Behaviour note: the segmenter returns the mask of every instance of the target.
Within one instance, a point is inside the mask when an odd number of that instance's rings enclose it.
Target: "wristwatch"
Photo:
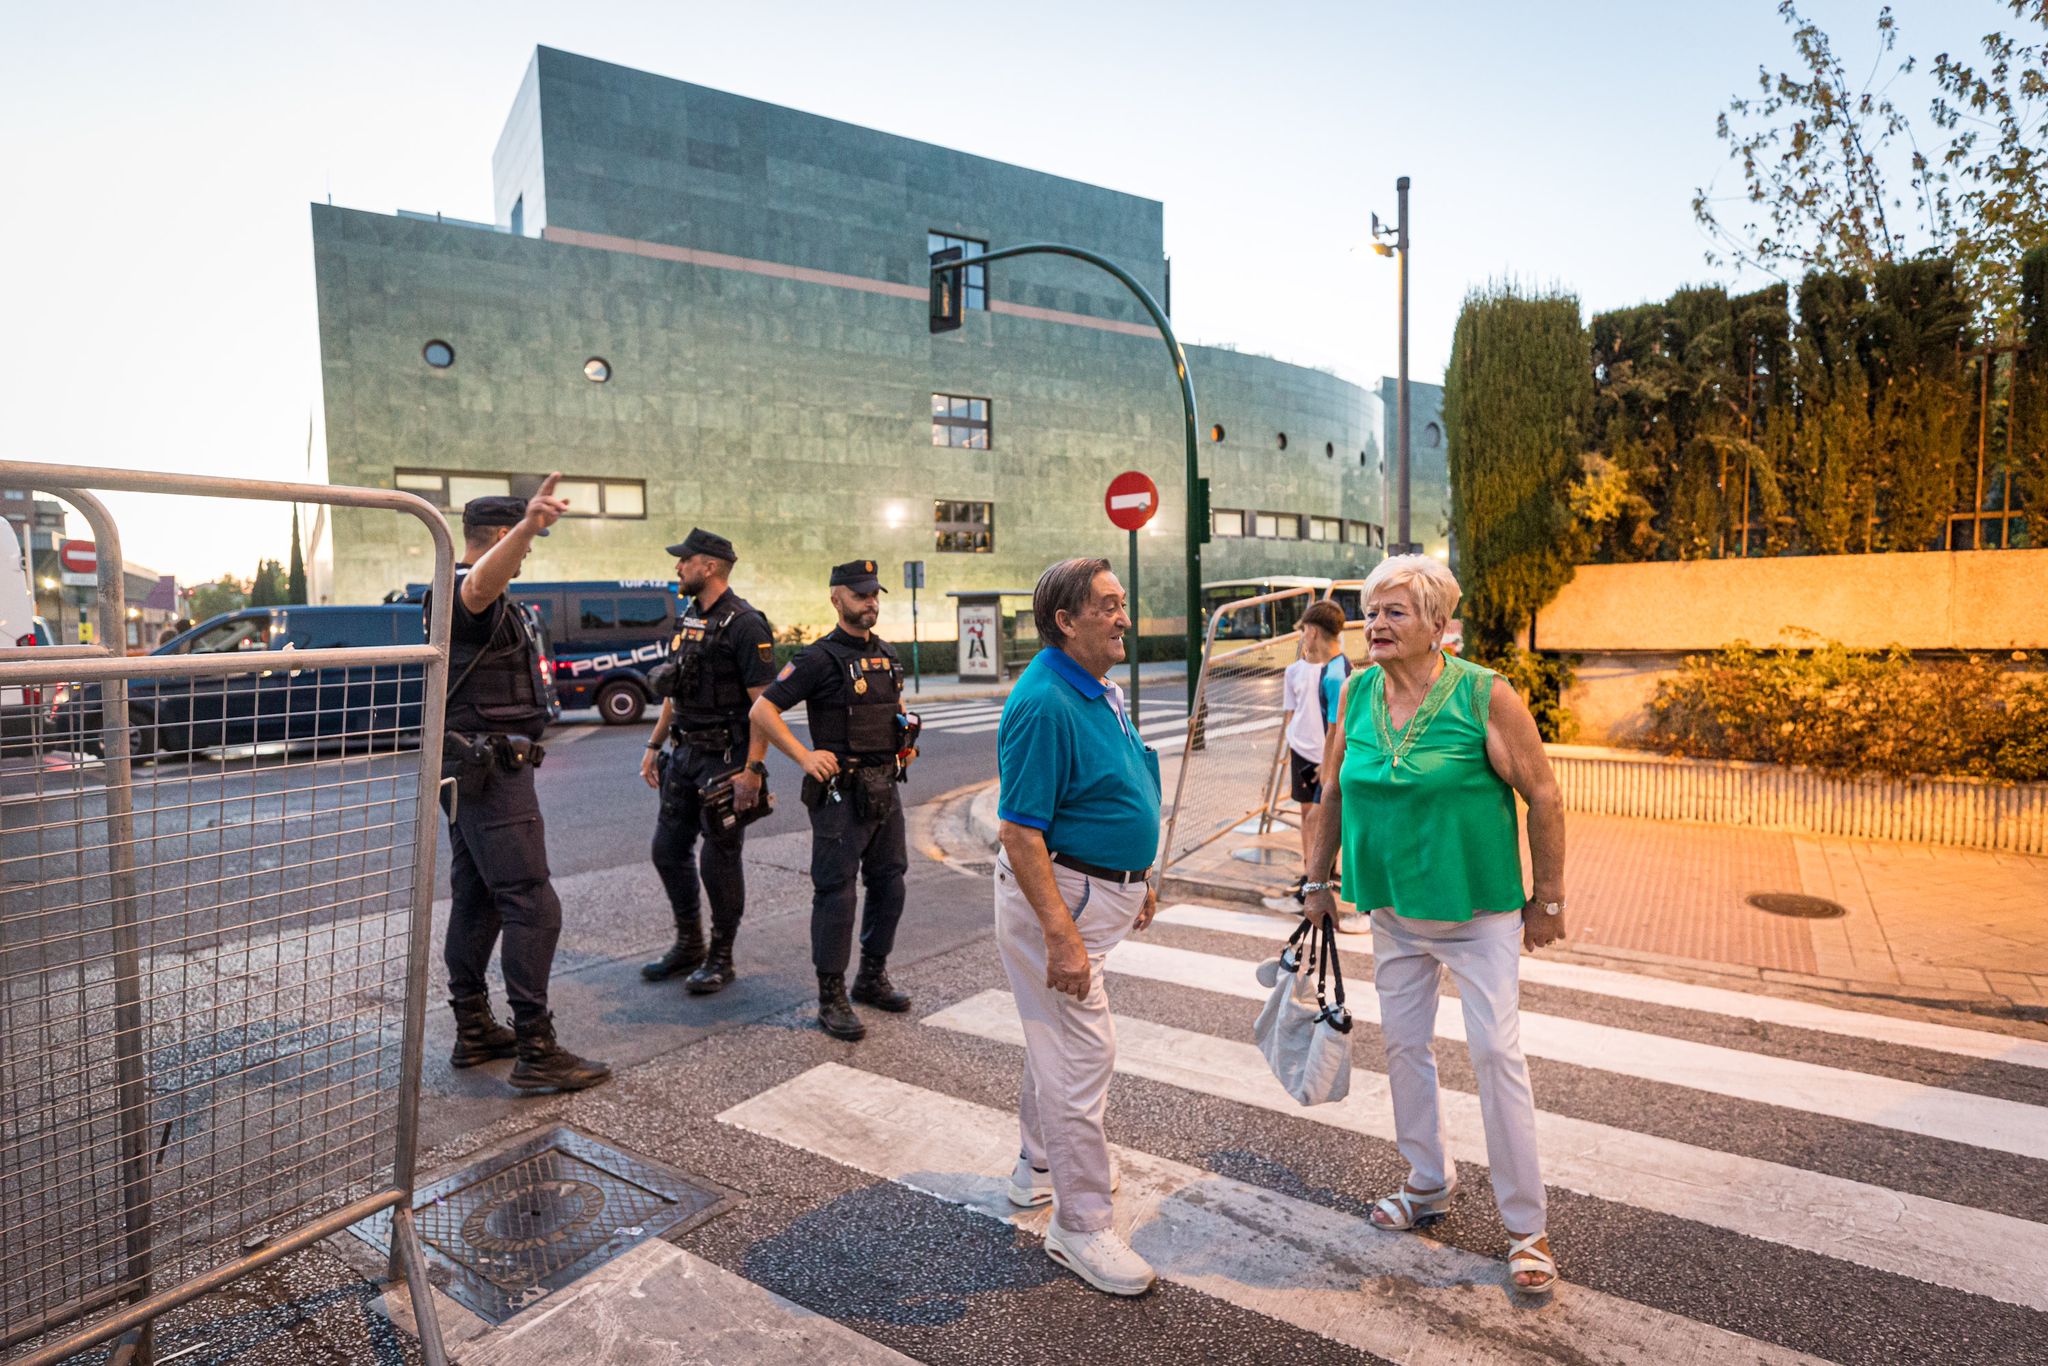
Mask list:
[[[1542,911],[1547,915],[1555,917],[1561,914],[1566,907],[1566,903],[1562,901],[1548,901],[1540,903]]]
[[[769,774],[764,762],[756,760],[748,762],[745,766],[747,771],[765,778]]]

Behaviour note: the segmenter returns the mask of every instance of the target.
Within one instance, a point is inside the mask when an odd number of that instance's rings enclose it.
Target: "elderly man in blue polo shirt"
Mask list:
[[[1050,1257],[1105,1293],[1136,1296],[1153,1284],[1154,1271],[1112,1228],[1114,1175],[1103,1123],[1116,1043],[1101,971],[1103,959],[1130,931],[1148,925],[1157,906],[1148,878],[1161,834],[1158,754],[1146,747],[1109,671],[1125,656],[1124,635],[1132,624],[1123,590],[1107,559],[1080,558],[1054,564],[1037,581],[1032,608],[1043,647],[1014,687],[1003,710],[998,743],[1001,847],[995,882],[995,936],[1021,1017],[1027,1058],[1020,1103],[1021,1151],[1008,1194],[1014,1205],[1054,1204],[1044,1247]]]

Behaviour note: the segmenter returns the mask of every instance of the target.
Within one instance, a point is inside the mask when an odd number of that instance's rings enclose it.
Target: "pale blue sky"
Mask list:
[[[1688,205],[1695,184],[1737,182],[1713,133],[1715,111],[1791,48],[1771,0],[1611,3],[1071,3],[994,8],[881,0],[438,4],[9,4],[0,19],[0,451],[11,457],[285,478],[302,472],[307,420],[319,399],[308,202],[491,218],[489,155],[534,44],[545,44],[1163,200],[1177,324],[1187,341],[1225,342],[1365,380],[1394,372],[1394,266],[1359,249],[1368,211],[1392,217],[1395,176],[1414,178],[1413,367],[1417,378],[1439,378],[1458,304],[1470,286],[1501,276],[1574,288],[1590,311],[1666,294],[1679,283],[1712,279]],[[131,557],[191,582],[286,552],[284,515],[233,504],[199,515],[117,496]],[[1965,48],[2007,16],[1993,0],[1906,0],[1896,6],[1911,49]],[[1866,67],[1875,5],[1829,0],[1809,8]]]

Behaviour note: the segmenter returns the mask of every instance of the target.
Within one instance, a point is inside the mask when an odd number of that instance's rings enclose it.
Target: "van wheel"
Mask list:
[[[615,725],[630,725],[640,720],[646,705],[646,696],[637,686],[629,682],[619,681],[604,686],[597,694],[596,705],[605,723]]]

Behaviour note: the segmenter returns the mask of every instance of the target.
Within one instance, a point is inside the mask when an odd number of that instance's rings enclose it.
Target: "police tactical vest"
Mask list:
[[[541,649],[526,612],[516,607],[508,596],[502,593],[492,605],[488,643],[477,644],[451,638],[446,704],[451,726],[493,731],[523,731],[548,720],[548,691],[541,669]],[[458,567],[452,588],[458,595],[469,569]],[[431,620],[431,589],[423,601],[423,623]]]
[[[670,647],[676,666],[674,693],[681,721],[686,724],[716,724],[743,721],[752,704],[732,650],[724,641],[729,628],[744,613],[759,615],[757,610],[729,590],[714,605],[710,618],[700,616],[694,602],[686,608]]]
[[[812,644],[834,661],[839,685],[832,694],[811,698],[807,703],[809,726],[814,745],[844,757],[894,753],[898,747],[897,717],[901,704],[903,671],[900,663],[888,646],[877,638],[850,644],[827,637]]]

